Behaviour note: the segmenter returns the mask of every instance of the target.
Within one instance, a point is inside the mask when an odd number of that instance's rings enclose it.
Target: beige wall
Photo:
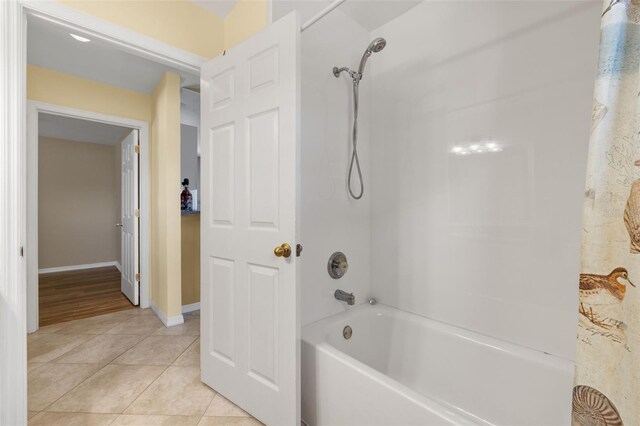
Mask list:
[[[114,225],[118,220],[115,207],[120,198],[120,188],[116,185],[115,146],[48,138],[39,138],[38,200],[39,242],[39,268],[44,268],[95,263],[115,261],[119,261],[120,230]]]
[[[85,0],[57,0],[62,4],[136,32],[143,34],[173,46],[207,58],[212,58],[264,28],[267,24],[267,0],[241,0],[224,19],[190,1],[180,0],[150,0],[146,1],[130,0],[111,0],[107,1]]]
[[[151,112],[151,97],[146,94],[119,88],[114,86],[32,65],[27,65],[27,99],[65,106],[73,108],[143,121],[150,122]]]
[[[151,301],[168,317],[181,315],[181,227],[179,197],[180,167],[180,77],[172,73],[165,73],[152,94],[151,167],[151,198],[152,202],[151,217],[152,234],[151,239]]]
[[[181,289],[182,304],[187,305],[200,302],[200,236],[200,214],[184,215],[181,220],[181,269],[182,291]]]
[[[182,0],[173,1],[123,0],[98,1],[94,0],[58,0],[63,4],[131,30],[135,31],[168,44],[204,57],[211,58],[221,53],[224,47],[224,20],[218,16],[190,1]]]
[[[225,49],[229,49],[267,26],[267,7],[268,5],[266,0],[241,0],[226,17],[224,23],[224,43]]]

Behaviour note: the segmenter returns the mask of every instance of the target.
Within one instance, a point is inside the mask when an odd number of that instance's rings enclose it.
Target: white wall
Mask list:
[[[362,104],[359,121],[361,142],[359,150],[365,182],[365,195],[360,201],[348,199],[346,183],[350,146],[352,107],[351,80],[344,76],[337,80],[332,73],[333,66],[357,67],[359,59],[370,40],[367,32],[339,11],[335,11],[302,34],[302,135],[301,164],[302,172],[301,187],[301,241],[305,248],[301,259],[303,325],[349,308],[345,303],[334,300],[333,293],[338,288],[355,294],[357,303],[365,302],[370,294],[370,195],[371,186],[369,160],[369,81],[362,84]],[[347,256],[350,266],[346,275],[338,280],[331,279],[327,272],[327,261],[334,251],[343,251]]]
[[[387,38],[387,48],[369,61],[373,71],[371,182],[368,187],[372,196],[372,266],[373,294],[379,302],[573,360],[575,347],[582,201],[601,8],[601,2],[482,2],[425,2],[371,34]],[[501,144],[503,151],[462,156],[450,153],[454,146],[463,146],[490,138]],[[360,41],[344,39],[344,44],[359,46]]]

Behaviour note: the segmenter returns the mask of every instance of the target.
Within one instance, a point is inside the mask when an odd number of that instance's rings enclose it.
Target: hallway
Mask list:
[[[200,382],[200,354],[199,347],[200,321],[199,312],[185,314],[185,324],[166,329],[151,310],[138,308],[44,327],[28,336],[28,403],[29,425],[261,425],[258,421]]]
[[[115,266],[108,267],[39,274],[39,319],[41,327],[83,318],[86,318],[135,308],[121,291],[121,273]]]

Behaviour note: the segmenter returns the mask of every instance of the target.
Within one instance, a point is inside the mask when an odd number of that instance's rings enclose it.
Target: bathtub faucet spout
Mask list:
[[[338,300],[346,302],[349,305],[354,305],[355,303],[355,297],[352,293],[348,293],[342,290],[337,289],[334,293],[334,297]]]

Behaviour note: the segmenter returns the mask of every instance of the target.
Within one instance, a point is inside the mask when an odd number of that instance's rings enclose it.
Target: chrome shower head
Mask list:
[[[383,38],[377,38],[372,41],[367,50],[369,50],[373,52],[373,53],[377,53],[384,49],[386,45],[386,40]]]
[[[369,57],[373,53],[377,53],[384,49],[386,45],[386,40],[380,37],[373,40],[368,47],[364,53],[360,62],[358,73],[361,79],[363,73],[366,62]]]

